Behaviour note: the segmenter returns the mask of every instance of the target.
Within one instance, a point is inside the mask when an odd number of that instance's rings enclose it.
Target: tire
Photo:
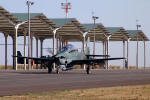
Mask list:
[[[56,71],[57,74],[59,74],[59,68],[57,68]]]
[[[90,72],[90,67],[88,66],[86,70],[87,74],[91,73]]]
[[[52,73],[52,67],[48,67],[48,73]]]

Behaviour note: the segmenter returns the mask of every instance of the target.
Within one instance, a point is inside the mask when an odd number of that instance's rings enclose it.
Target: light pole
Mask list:
[[[30,41],[31,43],[30,36],[30,6],[34,4],[34,2],[28,1],[26,3],[28,7],[28,57],[30,57]],[[29,70],[31,66],[30,67],[31,63],[31,60],[28,60],[28,64]]]
[[[71,9],[71,3],[66,0],[66,3],[61,3],[62,9],[65,9],[66,17],[67,19],[68,15],[69,9]]]
[[[96,24],[95,26],[96,22],[96,19],[100,18],[99,17],[94,16],[92,17],[94,21],[94,36],[93,49],[93,55],[95,55],[95,39],[96,41],[95,36],[95,30]]]

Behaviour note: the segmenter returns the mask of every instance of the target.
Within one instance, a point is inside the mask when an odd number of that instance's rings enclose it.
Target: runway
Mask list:
[[[54,74],[56,73],[49,74],[48,75],[47,70],[42,70],[22,71],[24,70],[16,71],[9,70],[7,71],[1,70],[0,73],[0,96],[14,95],[18,95],[22,94],[31,93],[48,92],[60,90],[80,89],[93,88],[105,87],[120,86],[133,85],[137,85],[150,84],[150,70],[93,70],[91,71],[92,73],[88,75],[86,74],[84,70],[75,70],[64,72],[60,72],[60,74]]]

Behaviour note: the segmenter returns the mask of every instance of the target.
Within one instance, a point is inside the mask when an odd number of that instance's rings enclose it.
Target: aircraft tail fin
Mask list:
[[[22,57],[22,55],[20,51],[17,51],[17,55],[18,59],[17,57],[18,61],[17,59],[19,65],[20,64],[24,64],[24,59],[19,57]]]
[[[22,57],[22,55],[20,51],[17,51],[17,55],[18,57]]]
[[[88,37],[86,44],[85,50],[85,54],[88,55],[90,54],[90,37]]]

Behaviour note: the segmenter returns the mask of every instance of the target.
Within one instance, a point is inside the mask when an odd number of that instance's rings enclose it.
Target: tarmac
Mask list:
[[[88,76],[84,70],[75,70],[64,72],[60,72],[60,74],[53,73],[48,75],[47,70],[36,70],[26,71],[22,70],[16,71],[10,70],[4,71],[6,70],[0,70],[0,96],[20,95],[22,94],[33,93],[47,92],[63,90],[80,89],[96,88],[105,87],[123,86],[134,85],[139,85],[150,84],[150,71],[149,69],[145,70],[92,70],[90,74]]]

